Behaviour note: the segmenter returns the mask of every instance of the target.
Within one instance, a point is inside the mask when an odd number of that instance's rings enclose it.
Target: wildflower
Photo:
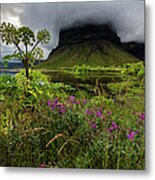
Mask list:
[[[51,109],[52,111],[56,108],[56,104],[54,104]]]
[[[46,168],[47,167],[45,163],[43,163],[38,167],[42,168]]]
[[[112,127],[108,128],[108,131],[111,132],[114,130],[119,128],[119,125],[118,127],[114,121],[112,123]]]
[[[111,115],[112,113],[112,111],[108,111],[108,115]]]
[[[86,109],[86,114],[90,115],[91,113],[89,109]]]
[[[112,126],[114,129],[118,129],[118,127],[113,120],[112,125]]]
[[[96,127],[97,127],[95,123],[94,123],[90,126],[92,126],[92,128],[96,129]]]
[[[76,103],[73,101],[75,100],[75,96],[70,95],[72,96],[70,96],[70,100],[72,103]]]
[[[62,104],[60,104],[58,108],[58,110],[60,114],[64,114],[66,111],[66,109],[64,105]]]
[[[83,102],[85,105],[87,102],[85,98]]]
[[[141,120],[144,120],[145,118],[145,114],[143,113],[142,112],[139,116],[140,121]]]
[[[54,104],[57,104],[58,103],[58,99],[57,97],[54,101]]]
[[[127,135],[127,138],[131,140],[132,141],[133,141],[135,136],[135,132],[131,130]]]
[[[96,116],[99,117],[103,116],[102,115],[102,113],[98,111],[97,113],[96,111]]]
[[[114,127],[111,127],[107,129],[109,130],[107,131],[112,132],[114,129]]]
[[[48,107],[49,106],[51,106],[51,101],[49,99],[47,102]]]

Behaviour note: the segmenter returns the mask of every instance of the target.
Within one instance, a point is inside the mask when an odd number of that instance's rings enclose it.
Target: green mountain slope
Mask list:
[[[90,26],[71,29],[60,32],[60,39],[58,47],[54,50],[51,53],[46,61],[42,63],[37,66],[38,68],[47,69],[57,69],[62,68],[71,67],[75,65],[84,65],[82,64],[93,66],[91,67],[100,66],[104,66],[122,64],[130,62],[136,62],[140,60],[134,56],[130,54],[121,47],[121,44],[120,39],[115,32],[106,25],[102,26]]]

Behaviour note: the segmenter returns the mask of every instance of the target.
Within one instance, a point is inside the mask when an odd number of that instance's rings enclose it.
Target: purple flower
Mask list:
[[[62,104],[60,104],[58,108],[59,114],[64,114],[66,111],[66,109],[64,105]]]
[[[131,130],[129,133],[128,135],[127,133],[127,138],[131,140],[132,141],[133,141],[135,136],[135,132]]]
[[[108,131],[111,132],[114,130],[119,128],[113,120],[112,125],[112,127],[108,128]]]
[[[89,109],[86,109],[86,114],[90,115],[91,113]]]
[[[85,105],[87,102],[85,98],[83,102]]]
[[[55,110],[56,104],[54,104],[51,109],[53,112],[54,108]]]
[[[111,115],[112,113],[112,111],[108,111],[108,115]]]
[[[58,99],[57,97],[54,101],[54,104],[57,104],[58,103]]]
[[[144,120],[145,118],[145,114],[143,113],[142,112],[139,116],[140,121],[141,120]]]
[[[92,126],[92,128],[96,129],[96,127],[97,127],[95,123],[94,123],[90,126]]]
[[[48,107],[49,106],[51,106],[51,101],[49,99],[47,102]]]
[[[76,103],[73,101],[75,100],[75,96],[70,95],[72,96],[70,96],[70,100],[72,103]]]
[[[97,110],[96,115],[97,117],[101,117],[102,115],[102,113],[98,111]]]
[[[115,128],[114,127],[111,127],[107,129],[109,130],[107,131],[112,132]]]
[[[118,129],[118,127],[113,120],[112,125],[112,126],[114,129]]]

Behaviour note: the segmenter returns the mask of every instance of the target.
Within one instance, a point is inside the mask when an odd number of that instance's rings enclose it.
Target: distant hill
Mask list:
[[[60,32],[59,44],[56,49],[53,50],[50,54],[48,58],[45,62],[39,64],[37,68],[42,68],[55,69],[65,67],[71,67],[75,65],[80,65],[84,64],[92,66],[92,67],[97,66],[104,66],[121,64],[129,62],[136,62],[140,60],[140,59],[136,57],[132,54],[126,51],[117,34],[109,25],[105,24],[106,25],[87,25],[80,27],[73,28],[62,30]]]
[[[9,64],[6,65],[2,62],[0,62],[0,69],[11,69],[20,68],[24,68],[24,67],[21,61],[11,61],[7,63]]]
[[[130,53],[136,57],[142,60],[146,59],[145,58],[145,44],[144,43],[134,42],[130,42],[126,43],[123,43],[122,46],[124,50]]]

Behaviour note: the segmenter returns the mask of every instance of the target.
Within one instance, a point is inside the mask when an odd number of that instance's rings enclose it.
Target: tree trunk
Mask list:
[[[26,58],[21,61],[23,62],[26,74],[26,77],[29,78],[29,69],[28,62],[28,58]]]
[[[26,71],[26,77],[29,78],[29,70],[28,66],[25,67]]]

